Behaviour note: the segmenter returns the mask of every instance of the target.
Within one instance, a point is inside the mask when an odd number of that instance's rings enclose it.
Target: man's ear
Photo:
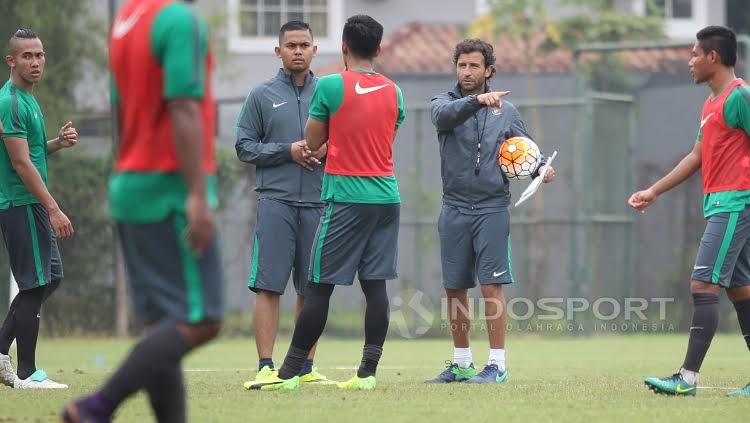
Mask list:
[[[486,79],[489,78],[490,78],[494,75],[495,71],[495,69],[494,65],[490,65],[490,66],[486,68],[485,73],[484,75]]]

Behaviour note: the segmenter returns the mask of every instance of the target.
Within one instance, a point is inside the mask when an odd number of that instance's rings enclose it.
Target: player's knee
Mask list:
[[[206,340],[214,339],[220,334],[222,327],[222,321],[212,321],[205,324],[205,334]]]
[[[447,288],[445,289],[447,298],[462,298],[467,296],[467,291],[469,290],[463,289],[453,289]]]
[[[366,281],[362,281],[361,286],[362,291],[367,299],[376,299],[381,300],[385,299],[387,302],[387,294],[386,285],[384,280],[370,280]]]
[[[721,290],[720,285],[701,281],[692,280],[690,286],[690,290],[691,294],[708,294],[719,295]]]
[[[180,330],[186,335],[191,346],[196,347],[217,337],[221,330],[222,326],[222,321],[206,321],[195,324],[182,324]]]
[[[40,312],[44,297],[45,287],[43,286],[19,292],[19,304],[22,304],[23,309],[37,314]]]
[[[742,286],[738,287],[730,288],[726,290],[727,295],[730,300],[736,307],[738,303],[750,300],[750,285],[745,285],[747,286]]]
[[[257,298],[256,301],[259,299],[270,301],[279,301],[281,294],[280,294],[276,292],[263,289],[258,289],[256,293]]]
[[[327,302],[332,294],[334,289],[335,285],[329,284],[325,284],[311,283],[306,291],[305,302],[318,302],[322,301]]]

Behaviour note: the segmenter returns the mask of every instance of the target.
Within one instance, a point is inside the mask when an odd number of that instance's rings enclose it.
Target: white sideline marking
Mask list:
[[[255,372],[259,369],[250,367],[252,368],[186,368],[182,371],[189,372],[203,373],[218,372]],[[320,367],[316,366],[317,369],[322,370],[354,370],[358,369],[358,366],[344,366]],[[414,367],[396,366],[378,366],[379,369],[388,370],[398,370],[415,369]],[[85,371],[104,372],[110,372],[116,369],[96,368],[94,369],[81,369]]]

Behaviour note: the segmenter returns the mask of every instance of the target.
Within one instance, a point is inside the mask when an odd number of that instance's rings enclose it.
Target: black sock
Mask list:
[[[7,355],[9,354],[9,350],[15,337],[16,328],[15,317],[15,312],[20,299],[17,295],[10,305],[4,321],[0,329],[0,353]]]
[[[389,312],[389,305],[385,282],[384,280],[363,280],[361,285],[366,301],[365,324],[365,345],[363,349],[363,356],[359,369],[357,373],[358,377],[367,377],[375,374],[382,352],[389,324],[388,314]]]
[[[299,374],[301,376],[311,373],[313,369],[314,364],[313,360],[309,359],[306,359],[303,364],[303,367]]]
[[[682,367],[687,370],[697,372],[699,371],[717,328],[718,323],[719,295],[698,293],[700,294],[693,294],[694,309],[690,332],[688,347],[684,363]]]
[[[270,358],[259,358],[258,370],[261,370],[263,367],[268,366],[272,369],[275,369],[273,360]]]
[[[153,383],[157,383],[158,375],[161,370],[171,366],[179,366],[182,358],[191,350],[187,340],[179,331],[175,322],[165,322],[141,339],[129,354],[121,365],[100,390],[101,397],[112,410],[116,409],[122,401],[142,388]]]
[[[291,345],[289,349],[282,365],[279,371],[279,378],[284,379],[289,379],[300,374],[309,353],[309,350],[304,350]]]
[[[750,350],[750,300],[745,300],[735,303],[734,305],[737,315],[741,331],[747,346]]]
[[[38,337],[40,318],[40,313],[45,287],[39,287],[19,292],[18,297],[20,297],[15,313],[16,335],[17,345],[18,363],[17,374],[20,379],[26,379],[32,375],[36,370],[35,361],[35,354]]]
[[[318,340],[324,330],[327,319],[330,298],[335,285],[310,283],[305,293],[305,301],[297,321],[289,350],[279,371],[279,378],[288,379],[298,375],[302,369],[311,349]]]
[[[152,380],[146,387],[150,402],[157,421],[161,423],[182,423],[186,421],[185,390],[181,368],[179,364],[165,368],[159,372],[157,377]]]
[[[372,345],[366,344],[363,349],[363,354],[360,366],[357,372],[357,377],[364,378],[369,376],[373,376],[376,374],[377,366],[381,357],[383,349],[382,346]]]

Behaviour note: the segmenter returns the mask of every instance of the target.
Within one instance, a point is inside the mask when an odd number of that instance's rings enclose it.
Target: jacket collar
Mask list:
[[[275,78],[288,84],[289,85],[293,85],[292,78],[290,74],[285,73],[283,68],[279,68],[279,70]],[[312,71],[309,71],[305,78],[305,82],[304,86],[308,85],[314,80],[314,75]]]

